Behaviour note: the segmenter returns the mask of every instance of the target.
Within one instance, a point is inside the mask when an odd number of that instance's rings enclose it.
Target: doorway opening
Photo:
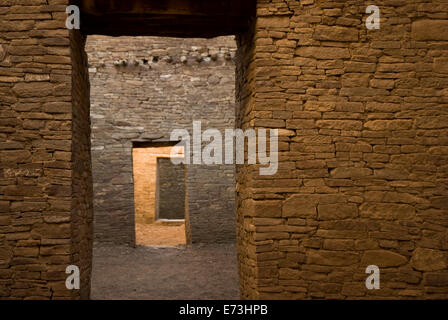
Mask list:
[[[229,164],[216,165],[198,164],[173,165],[172,158],[183,158],[187,146],[177,147],[178,141],[170,141],[173,130],[184,130],[193,136],[193,123],[201,121],[202,132],[211,129],[222,131],[236,127],[235,75],[236,43],[234,36],[228,36],[209,39],[194,38],[128,37],[88,36],[86,48],[89,59],[90,96],[91,134],[94,191],[94,231],[95,243],[93,252],[92,299],[122,298],[153,299],[239,299],[238,269],[237,265],[235,196],[236,190],[235,165]],[[108,281],[112,276],[115,280],[113,287]],[[163,281],[157,276],[164,273]]]
[[[153,285],[160,279],[147,279],[143,292],[133,288],[122,295],[115,288],[122,286],[125,290],[133,279],[136,286],[142,285],[142,274],[161,275],[144,261],[137,262],[142,257],[139,245],[135,250],[135,223],[132,172],[132,140],[143,138],[150,142],[160,139],[160,131],[190,125],[192,120],[205,120],[203,128],[219,128],[214,121],[225,119],[221,103],[227,99],[219,94],[225,83],[233,83],[236,91],[223,96],[231,98],[232,107],[228,109],[235,118],[234,123],[228,122],[225,127],[246,128],[253,125],[247,116],[254,102],[255,29],[257,2],[235,0],[221,1],[185,0],[164,2],[132,0],[124,2],[116,0],[106,1],[72,0],[71,4],[78,5],[81,13],[81,31],[73,30],[70,34],[72,69],[72,121],[73,183],[72,216],[74,235],[71,239],[75,264],[80,265],[83,291],[78,295],[88,299],[90,290],[92,298],[106,298],[107,291],[122,299],[137,294],[134,298],[205,299],[238,298],[239,292],[231,283],[237,284],[240,278],[242,292],[252,287],[256,264],[248,258],[250,235],[244,229],[244,220],[249,208],[241,202],[249,197],[246,174],[251,165],[240,166],[235,175],[235,167],[219,170],[199,166],[188,169],[187,195],[189,199],[186,223],[190,223],[191,244],[201,243],[232,244],[234,249],[217,250],[212,245],[209,251],[213,258],[203,255],[197,262],[198,266],[209,266],[206,270],[193,266],[187,271],[182,261],[164,264],[162,270],[174,271],[169,288],[174,290],[172,295],[161,297],[162,288]],[[217,47],[215,53],[202,51],[200,41],[211,41],[234,34],[238,43],[237,58]],[[208,73],[196,77],[190,66],[197,63],[209,64]],[[174,37],[175,45],[160,44],[154,37]],[[196,187],[189,181],[205,175],[217,183],[205,184],[196,179]],[[111,244],[111,248],[102,250],[103,255],[94,247],[92,269],[92,249],[94,244]],[[170,63],[175,72],[160,72],[159,63]],[[145,41],[143,37],[155,43],[149,50],[135,43]],[[226,263],[237,258],[236,243],[238,243],[239,278],[236,263],[229,268]],[[173,115],[179,117],[179,110],[190,110],[177,123],[171,119]],[[186,293],[191,291],[178,285],[199,288],[198,295]],[[212,94],[204,99],[197,99],[205,89]],[[195,280],[179,278],[181,274],[196,275]],[[178,98],[183,91],[191,93],[190,99]],[[232,76],[226,76],[220,68],[228,66]],[[229,223],[224,212],[230,212],[235,223]],[[170,267],[177,264],[183,267],[180,272]],[[192,201],[192,195],[200,196],[202,200]],[[224,288],[230,288],[231,294],[223,294]],[[95,176],[95,172],[105,172],[103,177]],[[202,117],[195,117],[198,110],[204,113]],[[144,96],[149,92],[158,94],[152,97]],[[135,259],[125,254],[131,250]],[[209,69],[212,63],[216,64],[217,69]],[[223,61],[233,61],[233,67]],[[140,77],[145,74],[154,76],[149,78]],[[138,266],[145,270],[137,274]],[[155,263],[152,255],[147,261]],[[238,190],[234,182],[238,176]],[[181,54],[177,54],[176,48],[181,48]],[[224,253],[218,259],[216,252]],[[110,288],[110,278],[115,280]],[[202,279],[204,286],[197,284]],[[226,181],[232,181],[230,188]],[[189,41],[200,42],[193,45]]]
[[[173,163],[172,158],[184,159],[184,147],[176,146],[176,142],[135,143],[132,150],[134,193],[135,221],[136,244],[150,246],[168,246],[183,245],[187,243],[185,226],[186,204],[186,169],[184,165]]]

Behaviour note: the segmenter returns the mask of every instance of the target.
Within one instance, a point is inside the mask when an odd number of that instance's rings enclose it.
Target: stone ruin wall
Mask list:
[[[254,165],[238,172],[238,214],[241,293],[244,298],[292,299],[439,298],[448,298],[448,81],[448,3],[444,1],[377,1],[370,3],[360,1],[275,1],[259,0],[257,4],[257,21],[253,38],[253,55],[246,79],[252,93],[242,122],[254,127],[279,128],[279,171],[274,177],[260,177]],[[365,9],[371,3],[381,8],[381,30],[367,30]],[[381,275],[381,290],[367,290],[365,285],[367,265],[378,265]]]
[[[134,244],[134,191],[132,167],[132,141],[168,141],[173,129],[187,129],[191,134],[193,121],[202,121],[202,129],[215,128],[223,131],[227,128],[234,128],[235,110],[235,66],[234,61],[236,46],[233,37],[222,37],[210,40],[145,37],[111,37],[89,36],[87,40],[91,89],[92,152],[94,191],[95,240],[103,242]],[[187,172],[189,226],[193,242],[235,242],[235,216],[234,209],[235,187],[234,165],[202,166],[192,165],[186,167]]]
[[[448,298],[448,221],[447,162],[448,8],[445,0],[379,0],[373,3],[381,8],[381,29],[367,31],[364,22],[367,3],[363,1],[279,0],[257,0],[257,19],[251,31],[238,37],[240,48],[237,61],[237,126],[280,128],[279,171],[276,176],[260,178],[256,166],[237,167],[237,217],[241,288],[242,298],[348,298],[355,299],[378,298]],[[80,263],[84,281],[88,282],[90,258],[91,197],[88,191],[80,197],[78,187],[89,190],[89,175],[72,152],[89,145],[82,133],[88,132],[86,114],[80,103],[87,90],[80,81],[86,69],[73,52],[83,47],[79,37],[70,37],[65,25],[67,0],[5,0],[0,5],[0,298],[88,298],[88,290],[68,292],[64,286],[66,265]],[[365,290],[365,267],[370,264],[379,265],[381,272],[381,290]],[[86,236],[80,239],[72,230],[82,230]]]
[[[0,298],[19,299],[71,299],[88,298],[90,293],[92,222],[91,190],[89,152],[88,76],[86,58],[83,48],[84,41],[79,32],[69,32],[65,27],[67,1],[43,0],[11,1],[0,1]],[[75,263],[80,268],[82,289],[70,291],[65,287],[66,267]]]

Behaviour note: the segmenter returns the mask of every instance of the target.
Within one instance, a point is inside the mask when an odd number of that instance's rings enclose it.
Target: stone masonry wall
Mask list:
[[[279,128],[279,172],[268,178],[259,176],[254,165],[244,172],[239,171],[238,181],[244,181],[244,188],[239,188],[239,227],[244,226],[244,244],[240,250],[242,296],[246,298],[342,299],[347,298],[448,298],[448,165],[448,72],[448,3],[444,1],[326,1],[258,0],[255,34],[255,58],[250,77],[255,77],[254,102],[244,121],[255,127]],[[380,30],[367,30],[365,9],[370,3],[379,6],[381,14]],[[367,290],[365,269],[369,264],[380,267],[381,285],[380,290]]]
[[[444,0],[379,0],[372,2],[353,0],[257,0],[257,16],[250,30],[237,36],[236,127],[279,128],[279,170],[275,176],[259,176],[257,165],[238,165],[236,201],[241,298],[350,299],[448,298],[448,90],[448,3]],[[67,0],[1,0],[0,5],[0,298],[20,299],[86,298],[88,294],[91,257],[91,199],[88,143],[87,92],[83,38],[75,32],[70,36],[65,26]],[[88,47],[90,61],[94,170],[108,172],[105,180],[94,180],[96,219],[97,239],[133,244],[132,172],[130,157],[132,140],[165,138],[172,128],[191,128],[192,119],[207,118],[209,127],[233,126],[232,93],[227,84],[233,83],[230,59],[234,50],[204,53],[195,40],[91,37]],[[217,238],[216,231],[234,227],[217,212],[227,211],[215,199],[232,198],[228,188],[233,172],[206,168],[211,184],[188,183],[187,199],[206,191],[208,197],[185,208],[193,239]],[[66,266],[77,263],[81,269],[83,291],[69,291],[64,288]],[[381,282],[379,291],[365,289],[365,267],[372,264],[380,268]],[[380,30],[368,30],[365,25],[367,5],[379,5],[381,18]],[[187,168],[188,178],[195,177],[200,181],[202,167]],[[109,88],[104,92],[95,93],[95,88]],[[101,190],[101,182],[110,189]]]
[[[209,40],[144,37],[113,37],[88,36],[86,49],[89,56],[91,91],[92,146],[95,203],[95,239],[99,241],[134,244],[134,194],[131,157],[132,141],[168,140],[173,129],[186,129],[191,133],[193,120],[202,121],[202,129],[213,128],[222,129],[233,128],[235,115],[234,70],[235,66],[233,60],[236,49],[233,37],[223,37]],[[187,185],[189,189],[189,218],[192,242],[212,242],[235,241],[235,225],[234,200],[235,194],[234,165],[205,166],[192,164],[188,169]]]
[[[71,246],[72,264],[80,267],[81,278],[79,295],[83,299],[87,299],[90,295],[90,283],[92,264],[93,222],[93,189],[90,132],[90,92],[87,56],[85,49],[86,37],[77,32],[71,32],[70,37],[71,42],[72,74],[72,106],[73,110],[72,123],[72,163],[73,168],[72,177],[71,218],[72,225],[71,230]],[[64,253],[69,244],[56,242],[57,246],[52,249],[54,253]],[[68,292],[64,282],[59,282],[60,290]],[[54,190],[55,194],[63,194],[64,189],[58,188]],[[53,165],[57,168],[60,163],[56,161]]]
[[[237,195],[236,200],[237,222],[237,250],[239,265],[239,274],[241,297],[256,297],[255,293],[257,286],[255,275],[257,271],[257,265],[254,258],[254,253],[248,250],[254,248],[251,244],[253,242],[251,233],[247,232],[245,223],[248,210],[246,205],[248,201],[253,196],[249,185],[250,179],[249,171],[251,167],[250,165],[236,165]],[[250,30],[243,34],[238,35],[237,40],[238,49],[236,63],[236,94],[237,108],[236,127],[245,130],[251,127],[249,116],[255,97],[255,79],[254,75],[255,61],[254,25]],[[245,159],[247,160],[247,149]]]
[[[90,289],[91,241],[91,190],[88,131],[88,82],[82,38],[78,32],[69,33],[65,26],[67,0],[8,0],[0,2],[0,298],[19,299],[65,299],[88,298]],[[83,289],[70,291],[65,287],[66,267],[75,263],[80,269]]]

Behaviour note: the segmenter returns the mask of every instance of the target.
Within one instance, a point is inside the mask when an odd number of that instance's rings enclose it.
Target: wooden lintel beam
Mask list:
[[[193,37],[210,38],[218,36],[237,34],[243,31],[248,27],[249,23],[246,17],[231,18],[229,17],[193,17],[166,15],[120,15],[100,16],[102,17],[83,15],[81,21],[81,28],[85,34],[95,34],[115,36],[125,35],[130,36],[159,36],[182,37]]]
[[[96,16],[100,16],[110,14],[161,14],[177,15],[214,16],[220,15],[233,16],[250,16],[254,14],[254,0],[79,0],[82,13]]]

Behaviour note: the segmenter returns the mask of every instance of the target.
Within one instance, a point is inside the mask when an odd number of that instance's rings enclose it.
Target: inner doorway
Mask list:
[[[247,1],[231,0],[223,2],[183,0],[166,2],[133,0],[124,2],[116,0],[110,1],[96,1],[81,0],[70,2],[80,7],[82,20],[82,32],[73,32],[70,38],[73,66],[74,82],[72,95],[75,107],[73,111],[74,137],[73,151],[77,155],[73,180],[83,183],[88,186],[93,184],[88,179],[91,175],[84,163],[89,164],[90,151],[102,153],[113,150],[123,150],[131,154],[132,145],[112,143],[106,146],[96,145],[89,147],[90,133],[86,126],[89,122],[89,80],[85,73],[87,62],[85,58],[83,35],[93,35],[124,36],[140,36],[201,37],[209,38],[227,35],[238,35],[237,84],[237,127],[245,126],[242,121],[250,102],[253,79],[250,66],[253,60],[254,32],[256,5],[255,0]],[[119,193],[104,192],[99,194],[101,200],[100,207],[107,211],[114,211],[118,219],[113,220],[120,223],[110,223],[106,214],[95,215],[95,243],[99,240],[112,244],[121,243],[135,244],[134,216],[129,217],[123,210],[108,202],[108,197],[128,197],[133,192],[132,183],[128,178],[132,170],[130,165],[122,165],[116,156],[104,163],[93,163],[93,168],[119,167],[120,174],[109,178]],[[77,213],[81,219],[74,225],[79,229],[88,232],[91,226],[92,210],[92,193],[79,193],[76,199],[81,203]],[[92,240],[87,237],[82,246],[77,246],[75,254],[79,254],[83,267],[81,276],[86,288],[90,287],[91,269],[91,256]],[[243,223],[238,209],[238,223],[240,250],[240,262],[244,264],[245,240],[241,234]],[[122,42],[115,46],[111,47],[125,52],[132,47]],[[127,123],[120,120],[113,120],[113,125],[122,127],[123,131],[129,128]],[[199,227],[198,231],[204,236],[216,237],[215,233]],[[127,60],[121,61],[117,58],[113,63],[117,69],[122,65],[130,66]],[[228,227],[218,217],[209,226]],[[249,274],[248,270],[242,269],[241,278],[244,283]],[[98,225],[102,225],[106,229],[114,232],[99,232]],[[208,195],[210,199],[216,198],[216,194],[223,193],[219,190]],[[92,275],[93,279],[99,275],[105,275],[100,271],[95,273],[95,267]],[[114,59],[107,49],[103,55]],[[89,297],[88,291],[83,291],[81,297]],[[89,73],[95,72],[95,66],[90,65]],[[103,98],[114,97],[113,92]],[[97,181],[93,181],[94,187],[100,185]],[[133,85],[141,85],[141,81],[136,81]],[[73,243],[78,244],[78,239],[72,239]],[[131,137],[136,132],[127,132]],[[93,125],[92,136],[96,133]],[[169,125],[169,121],[160,121],[164,123]],[[101,106],[107,108],[107,102]],[[238,172],[239,180],[243,176]],[[112,250],[116,255],[116,247]],[[110,265],[111,261],[103,263]],[[99,297],[92,292],[93,297]],[[107,65],[100,62],[100,66]],[[203,207],[200,203],[197,208]],[[232,238],[234,246],[236,241]]]
[[[184,147],[176,146],[169,142],[156,143],[144,144],[134,143],[132,152],[133,170],[134,192],[135,220],[136,244],[150,246],[168,246],[183,245],[187,244],[185,227],[186,201],[186,170],[184,164],[173,164],[172,158],[184,159]]]
[[[92,299],[128,298],[145,299],[238,299],[239,293],[236,243],[235,194],[236,190],[235,165],[178,164],[172,165],[173,158],[183,158],[186,147],[177,147],[178,141],[170,141],[173,130],[185,130],[192,136],[193,122],[200,121],[203,131],[213,128],[222,131],[235,128],[235,68],[236,44],[233,36],[210,39],[193,39],[146,37],[120,37],[88,36],[86,49],[89,57],[89,72],[91,88],[91,134],[94,190],[94,227],[95,243],[93,252]],[[109,281],[110,277],[115,279],[113,285]]]

